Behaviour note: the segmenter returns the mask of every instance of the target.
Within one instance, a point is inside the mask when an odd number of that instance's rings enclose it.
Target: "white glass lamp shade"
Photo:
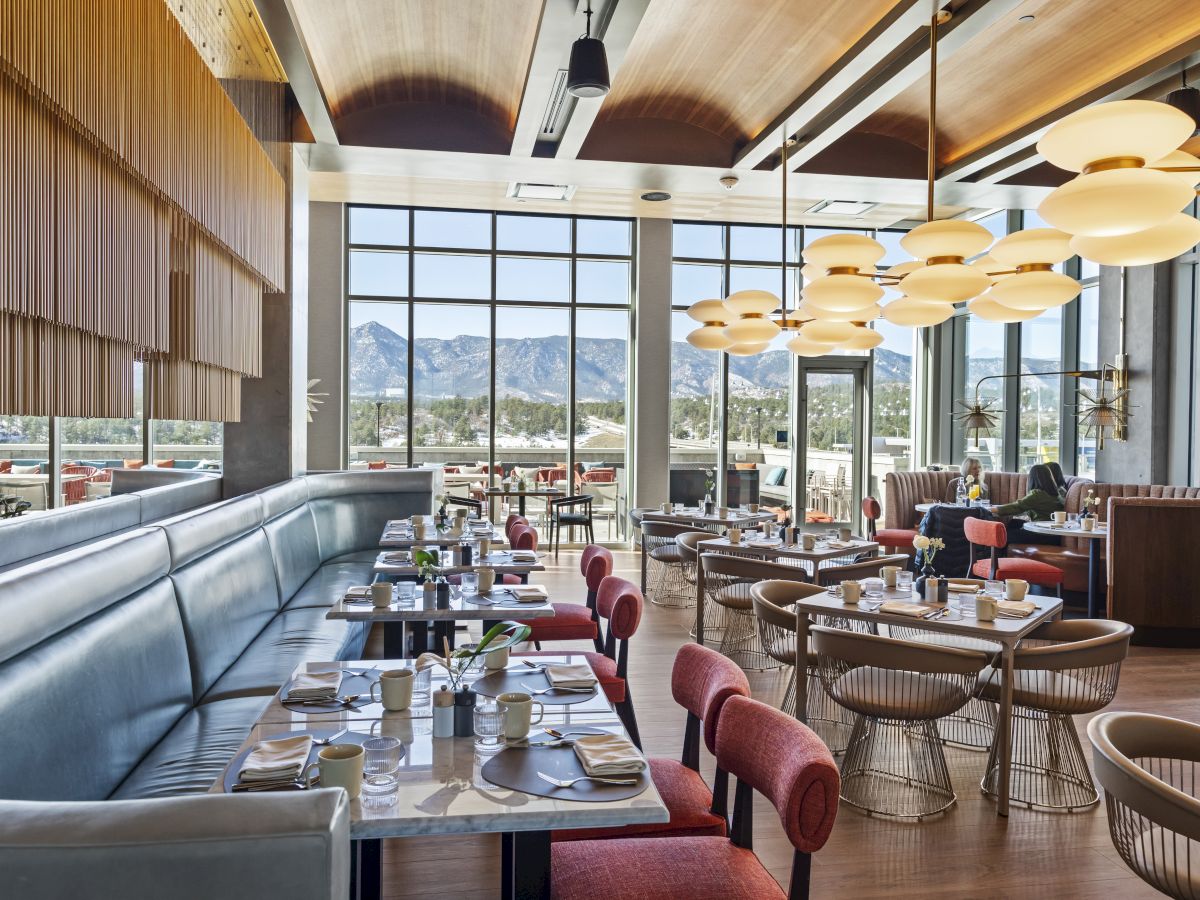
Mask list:
[[[1081,285],[1069,276],[1051,271],[1038,270],[1019,273],[994,284],[987,294],[993,301],[1017,310],[1041,311],[1060,306],[1074,299],[1081,291]]]
[[[734,342],[724,334],[724,327],[717,325],[708,325],[690,332],[686,338],[687,342],[698,349],[707,350],[724,350],[731,346]]]
[[[686,312],[688,316],[701,323],[718,322],[724,324],[730,321],[731,317],[728,310],[723,301],[714,299],[699,301],[691,305]]]
[[[820,266],[815,266],[811,263],[807,263],[800,267],[800,277],[804,279],[805,284],[811,281],[815,281],[819,278],[825,277],[825,270]]]
[[[939,324],[954,315],[954,305],[947,303],[932,303],[919,301],[909,297],[903,297],[886,305],[883,309],[883,318],[893,324],[911,327],[925,327]]]
[[[1192,134],[1196,125],[1188,115],[1163,102],[1142,100],[1121,100],[1088,107],[1066,116],[1047,131],[1037,143],[1037,151],[1056,167],[1080,173],[1089,164],[1102,160],[1123,157],[1134,157],[1144,161],[1160,159],[1183,144]]]
[[[864,271],[874,271],[876,264],[886,253],[885,248],[878,242],[862,234],[840,233],[825,236],[814,241],[803,249],[803,258],[805,262],[826,270],[837,267],[851,267]]]
[[[829,345],[836,345],[855,336],[857,327],[847,322],[832,322],[819,320],[806,323],[801,327],[799,335],[809,341]]]
[[[1195,168],[1200,167],[1200,158],[1182,150],[1177,150],[1147,165],[1151,168],[1158,169],[1165,168]],[[1182,180],[1193,190],[1200,182],[1200,171],[1182,172],[1168,172]]]
[[[809,357],[820,357],[830,352],[833,348],[831,344],[811,340],[802,334],[798,334],[786,343],[787,350],[798,356]]]
[[[983,252],[992,244],[993,236],[987,229],[975,222],[963,220],[937,220],[918,225],[899,240],[904,250],[919,260],[926,260],[932,257],[950,256],[968,258]]]
[[[827,310],[805,299],[799,305],[798,310],[803,318],[810,318],[827,321],[862,322],[873,320],[881,314],[881,309],[878,303],[873,303],[860,309],[850,310]]]
[[[812,305],[833,311],[846,311],[862,308],[878,301],[883,295],[883,289],[867,277],[847,274],[825,275],[806,285],[803,295]]]
[[[989,253],[975,260],[968,265],[985,273],[993,283],[1006,277],[1010,277],[1013,266],[1006,266],[1002,264]],[[1009,272],[1009,274],[997,274],[1002,272]]]
[[[725,336],[734,344],[768,342],[775,338],[780,332],[780,326],[770,318],[743,318],[729,324],[723,330]]]
[[[1015,232],[1000,239],[991,249],[988,255],[1000,264],[999,268],[1011,269],[1021,265],[1036,264],[1046,264],[1053,265],[1063,262],[1074,255],[1070,248],[1071,235],[1054,228],[1033,228]]]
[[[1057,188],[1041,202],[1038,208],[1039,215],[1054,227],[1075,235],[1102,237],[1136,232],[1161,224],[1185,207],[1195,197],[1194,190],[1176,175],[1145,168],[1121,168],[1093,172],[1077,177]]]
[[[1037,317],[1045,310],[1017,310],[994,301],[990,293],[977,298],[968,303],[968,309],[970,313],[988,321],[1003,323],[1012,323],[1025,321]]]
[[[908,274],[899,283],[900,290],[909,297],[920,301],[946,303],[962,302],[978,295],[989,288],[991,281],[985,273],[968,265],[955,263],[944,263],[935,265],[927,265]]]
[[[887,275],[892,276],[892,280],[881,284],[886,294],[899,294],[898,282],[896,280],[924,265],[923,261],[911,260],[894,265],[887,269],[885,273]]]
[[[837,345],[842,349],[851,350],[869,350],[881,344],[885,338],[882,334],[870,328],[863,326],[855,326],[855,335]]]
[[[1185,213],[1178,213],[1164,223],[1132,234],[1108,237],[1096,237],[1078,236],[1072,239],[1071,248],[1078,255],[1101,265],[1120,266],[1136,266],[1163,262],[1181,255],[1200,242],[1200,221]]]
[[[781,305],[777,296],[768,291],[751,289],[736,292],[725,298],[724,303],[727,313],[735,317],[747,315],[768,315]]]
[[[761,342],[751,342],[735,344],[727,348],[725,352],[731,355],[738,356],[751,356],[762,352],[769,346],[769,341],[763,341]]]

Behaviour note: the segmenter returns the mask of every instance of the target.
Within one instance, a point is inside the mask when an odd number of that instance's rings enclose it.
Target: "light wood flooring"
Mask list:
[[[1103,803],[1086,812],[1062,815],[1015,808],[1007,819],[996,816],[994,806],[977,788],[987,754],[947,748],[946,752],[959,802],[942,816],[919,823],[869,818],[843,803],[829,843],[813,858],[812,891],[813,898],[1035,898],[1120,900],[1161,896],[1128,871],[1110,842]],[[498,897],[499,838],[490,835],[407,839],[388,842],[385,852],[385,898],[478,900]],[[630,680],[645,748],[650,755],[679,756],[685,717],[670,697],[669,676],[675,650],[687,640],[693,612],[660,608],[648,603],[640,629],[633,640]],[[1134,648],[1124,667],[1113,710],[1142,710],[1200,722],[1200,651]],[[755,851],[774,876],[786,887],[792,854],[774,811],[760,796],[755,815]],[[555,599],[583,600],[578,552],[563,551],[541,577]],[[781,698],[786,674],[768,672],[749,674],[755,698],[776,705]],[[617,552],[615,574],[637,581],[640,561],[634,552]],[[1082,717],[1078,722],[1085,751],[1091,756]],[[376,633],[370,647],[380,656],[383,642]],[[645,900],[654,900],[654,886],[646,885]],[[711,758],[705,756],[705,777],[711,777]]]

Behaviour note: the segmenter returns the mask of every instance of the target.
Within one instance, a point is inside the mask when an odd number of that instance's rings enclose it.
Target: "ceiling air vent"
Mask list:
[[[508,197],[520,200],[555,201],[568,201],[575,192],[575,185],[560,185],[536,183],[517,183],[509,183],[507,194]]]
[[[540,128],[539,140],[558,141],[561,137],[561,133],[565,123],[569,106],[569,101],[573,99],[566,91],[568,69],[559,69],[555,74],[549,97]]]
[[[806,214],[813,214],[848,217],[861,217],[879,204],[874,203],[853,201],[830,201],[826,200],[818,203],[806,210]]]

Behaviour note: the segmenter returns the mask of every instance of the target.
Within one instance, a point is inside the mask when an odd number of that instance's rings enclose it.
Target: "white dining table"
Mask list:
[[[1052,522],[1037,522],[1029,521],[1022,526],[1025,531],[1065,538],[1080,539],[1088,542],[1088,614],[1090,618],[1101,618],[1107,614],[1106,610],[1102,610],[1099,595],[1100,571],[1100,547],[1107,544],[1108,532],[1107,526],[1098,522],[1091,532],[1080,529],[1078,522],[1067,522],[1060,525]]]

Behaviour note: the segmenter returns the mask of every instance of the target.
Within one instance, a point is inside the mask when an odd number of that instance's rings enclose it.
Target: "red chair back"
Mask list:
[[[1003,522],[988,519],[976,518],[965,518],[963,522],[964,534],[969,542],[976,545],[998,549],[1004,549],[1007,545],[1007,531]]]
[[[86,501],[86,482],[92,478],[98,471],[95,467],[86,465],[63,465],[60,469],[61,475],[82,475],[87,477],[64,482],[62,488],[68,504],[78,503]]]
[[[695,643],[683,644],[677,653],[673,667],[671,687],[673,700],[689,712],[688,726],[703,724],[703,734],[705,743],[710,752],[715,753],[718,724],[721,711],[727,700],[735,696],[750,697],[750,688],[746,675],[731,659],[712,649]],[[685,756],[689,755],[689,748],[685,737]],[[698,744],[695,757],[698,764]]]
[[[609,575],[602,580],[597,593],[597,613],[609,622],[608,636],[610,641],[614,640],[627,641],[636,631],[640,623],[644,602],[640,589],[634,583],[618,577]]]
[[[509,539],[512,549],[521,550],[536,550],[538,542],[538,535],[536,530],[527,525],[521,525],[519,524],[514,527],[509,535]]]
[[[106,468],[99,471],[98,473],[87,479],[88,482],[95,483],[111,483],[112,479],[112,468]]]
[[[582,476],[582,482],[587,483],[613,483],[615,480],[615,469],[609,468],[595,468],[584,472]]]
[[[0,460],[0,474],[5,474],[11,472],[11,460]]]
[[[740,846],[743,834],[748,843],[752,796],[747,787],[762,793],[775,807],[789,841],[799,854],[808,854],[821,849],[831,833],[839,803],[840,775],[829,749],[810,729],[791,716],[755,700],[735,696],[728,699],[722,710],[717,732],[717,764],[738,779],[731,839]],[[799,867],[793,866],[793,880]]]
[[[508,515],[505,523],[504,530],[506,538],[511,539],[511,534],[514,527],[519,524],[525,526],[529,525],[528,521],[524,516],[513,513]]]
[[[589,594],[596,592],[604,578],[612,574],[614,563],[613,555],[608,549],[598,545],[590,544],[584,549],[581,559],[581,574],[584,576]]]
[[[876,498],[868,496],[862,500],[861,508],[864,518],[873,523],[880,518],[881,512],[880,504]]]
[[[367,470],[385,470],[387,466],[387,462],[382,460],[380,461],[368,461]]]

